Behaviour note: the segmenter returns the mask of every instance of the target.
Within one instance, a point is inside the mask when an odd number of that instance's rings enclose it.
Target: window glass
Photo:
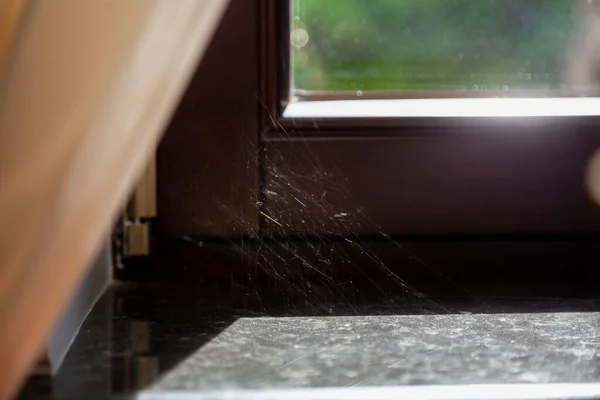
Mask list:
[[[548,91],[574,96],[591,95],[597,92],[597,79],[600,69],[600,16],[600,0],[291,0],[292,22],[291,36],[294,88],[306,91],[347,91],[360,95],[369,91],[442,92],[492,92],[509,95],[517,92]]]

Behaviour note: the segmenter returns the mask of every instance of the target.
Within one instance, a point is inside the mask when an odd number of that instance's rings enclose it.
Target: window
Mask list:
[[[600,143],[598,119],[600,98],[596,97],[600,64],[600,2],[592,0],[291,0],[284,2],[264,0],[263,85],[266,130],[262,130],[262,216],[262,232],[273,235],[291,235],[283,226],[292,226],[299,237],[331,235],[377,235],[382,232],[398,236],[540,235],[599,232],[600,213],[587,194],[584,183],[587,164]],[[286,188],[292,188],[305,197],[296,199]],[[348,215],[343,224],[334,215]],[[359,223],[364,215],[372,224]]]
[[[158,167],[162,232],[169,236],[227,237],[254,236],[310,238],[321,237],[381,237],[380,232],[397,237],[468,237],[486,235],[551,235],[600,233],[600,210],[590,199],[583,183],[590,158],[600,146],[600,100],[595,96],[596,39],[600,39],[598,1],[565,0],[233,0],[218,33],[160,148]],[[427,34],[430,27],[437,37],[447,27],[460,39],[446,44],[448,58],[462,48],[462,68],[455,75],[471,80],[471,73],[479,75],[478,90],[441,87],[440,81],[413,80],[410,87],[397,85],[398,71],[408,62],[390,58],[398,52],[420,57],[421,66],[413,69],[413,76],[445,74],[450,62],[425,63],[426,56],[434,53],[419,40]],[[576,61],[586,82],[582,90],[561,86],[564,62]],[[390,67],[355,68],[350,79],[337,49],[342,48],[361,62],[385,61]],[[485,16],[493,22],[474,26],[464,21],[462,37],[454,24],[433,23],[433,19],[468,18]],[[473,62],[476,45],[499,72],[485,74],[479,69],[483,62]],[[406,21],[413,33],[400,29],[401,7],[408,7],[420,18]],[[441,6],[461,11],[455,15],[437,12]],[[511,46],[527,46],[533,53],[515,52]],[[309,83],[311,70],[326,78]],[[365,24],[350,24],[351,18],[365,18]],[[494,85],[510,87],[495,95]],[[487,82],[507,75],[510,81]],[[392,39],[404,35],[402,47]],[[428,46],[438,46],[432,33]],[[383,43],[373,47],[381,34]]]
[[[292,0],[292,26],[291,35],[294,87],[299,94],[326,91],[345,92],[358,97],[371,93],[395,91],[400,97],[473,96],[526,96],[544,94],[548,96],[590,96],[597,93],[596,86],[587,70],[590,58],[597,57],[600,39],[597,19],[593,0],[371,0]]]

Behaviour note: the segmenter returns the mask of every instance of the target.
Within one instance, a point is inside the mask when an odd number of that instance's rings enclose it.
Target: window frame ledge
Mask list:
[[[448,98],[426,99],[386,99],[352,100],[298,101],[293,101],[287,104],[282,113],[282,121],[320,120],[367,119],[448,118],[511,118],[534,117],[595,117],[600,116],[600,97],[572,98],[562,98]]]

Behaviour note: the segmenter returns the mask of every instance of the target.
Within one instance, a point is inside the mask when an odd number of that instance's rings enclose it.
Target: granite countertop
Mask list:
[[[237,320],[152,386],[151,390],[178,390],[197,391],[204,390],[318,387],[436,385],[514,383],[554,383],[595,382],[600,377],[599,330],[600,315],[593,313],[515,314],[368,316],[321,317],[243,318]]]
[[[535,298],[399,298],[361,304],[348,302],[312,303],[303,307],[261,297],[253,288],[224,293],[199,287],[189,290],[163,285],[128,285],[115,286],[100,300],[84,324],[58,375],[52,381],[42,378],[31,379],[20,398],[108,398],[139,397],[147,399],[184,398],[220,399],[279,398],[440,398],[600,398],[600,300]]]

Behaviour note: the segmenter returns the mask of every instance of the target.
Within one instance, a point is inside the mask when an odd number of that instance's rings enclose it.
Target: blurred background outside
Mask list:
[[[564,81],[564,73],[570,50],[581,33],[586,8],[577,0],[291,0],[292,18],[293,79],[295,89],[310,91],[357,91],[359,95],[363,91],[503,91],[509,93],[515,90],[567,90],[571,89]]]

